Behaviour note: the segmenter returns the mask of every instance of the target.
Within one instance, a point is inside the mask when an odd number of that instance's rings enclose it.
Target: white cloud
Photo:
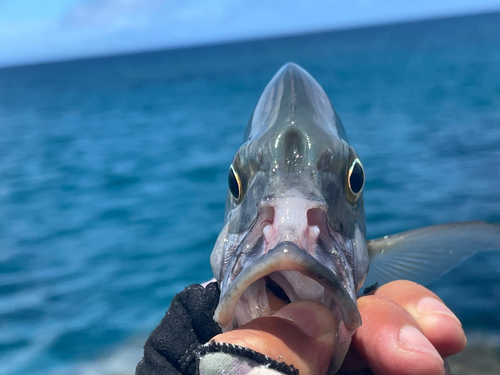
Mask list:
[[[37,20],[35,21],[11,22],[2,22],[0,25],[0,37],[7,38],[15,38],[24,35],[35,35],[38,33],[43,32],[49,28],[52,22],[45,20]]]
[[[320,30],[351,26],[457,13],[491,8],[493,4],[500,8],[497,0],[284,0],[57,0],[59,5],[51,18],[47,17],[49,7],[43,6],[44,14],[21,21],[0,15],[0,64],[5,64],[9,61],[55,59],[97,54],[104,54],[214,42]],[[15,4],[30,2],[39,6],[38,0],[10,0],[9,7]],[[41,11],[32,7],[31,17]],[[19,14],[27,11],[16,5]]]
[[[144,26],[148,19],[157,12],[162,10],[162,6],[169,1],[155,0],[82,0],[77,2],[61,17],[61,24],[64,28],[75,29],[93,28],[97,27],[105,29],[120,29],[130,27]]]

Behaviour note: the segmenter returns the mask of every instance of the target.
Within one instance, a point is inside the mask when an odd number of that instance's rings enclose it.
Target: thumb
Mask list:
[[[301,375],[323,375],[327,372],[331,357],[337,343],[338,322],[332,313],[321,303],[314,301],[303,300],[288,304],[282,308],[272,316],[253,320],[235,330],[224,333],[215,337],[214,341],[229,343],[246,347],[266,355],[269,357],[296,367]]]

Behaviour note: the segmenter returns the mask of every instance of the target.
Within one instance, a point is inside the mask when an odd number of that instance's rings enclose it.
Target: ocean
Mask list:
[[[500,224],[500,13],[479,15],[220,45],[0,69],[0,374],[133,374],[146,337],[161,319],[173,296],[188,285],[211,279],[209,255],[222,225],[229,163],[241,143],[245,127],[262,90],[277,70],[288,61],[296,62],[310,72],[325,89],[343,121],[350,140],[364,163],[366,173],[365,202],[369,238],[424,226],[456,221],[483,220]],[[469,259],[429,285],[456,313],[471,336],[500,344],[500,254],[482,253]]]

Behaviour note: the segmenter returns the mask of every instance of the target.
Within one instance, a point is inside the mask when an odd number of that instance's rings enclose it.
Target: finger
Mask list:
[[[404,309],[389,299],[384,297],[374,295],[358,298],[358,309],[362,317],[363,324],[356,332],[353,338],[350,352],[344,364],[344,370],[360,370],[368,366],[375,375],[403,375],[407,374],[444,375],[445,371],[443,359],[431,343],[423,334],[414,318]],[[357,363],[357,369],[354,360],[362,361]]]
[[[229,343],[246,347],[266,355],[276,360],[291,364],[298,368],[301,375],[322,375],[326,374],[336,343],[337,337],[338,322],[332,313],[322,304],[318,302],[303,300],[286,305],[274,315],[270,317],[256,319],[235,330],[224,333],[215,337],[214,341]]]
[[[447,308],[439,297],[429,290],[421,285],[408,281],[399,280],[384,285],[375,291],[375,295],[387,298],[404,308],[416,321],[429,341],[434,345],[443,358],[457,353],[465,347],[466,339],[461,323],[449,308]]]

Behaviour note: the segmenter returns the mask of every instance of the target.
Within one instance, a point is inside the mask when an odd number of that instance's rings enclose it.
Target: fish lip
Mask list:
[[[344,287],[335,273],[320,263],[313,257],[301,249],[293,242],[285,241],[280,243],[275,247],[246,267],[242,271],[233,281],[227,289],[221,293],[220,300],[214,315],[214,319],[222,327],[227,327],[232,321],[236,306],[243,292],[254,282],[276,271],[296,271],[316,281],[328,291],[335,301],[341,313],[344,325],[350,331],[356,330],[361,324],[361,319],[356,304]]]

